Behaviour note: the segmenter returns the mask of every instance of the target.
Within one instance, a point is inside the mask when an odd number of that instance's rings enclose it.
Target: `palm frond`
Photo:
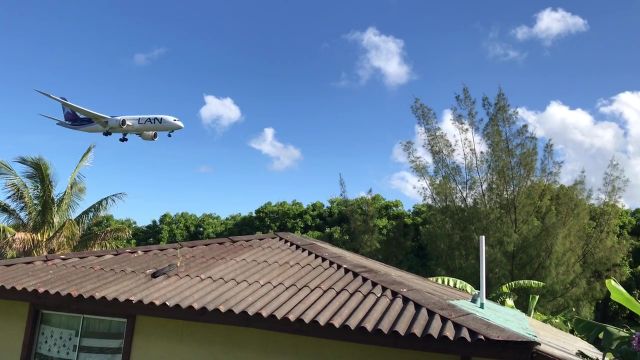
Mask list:
[[[76,223],[71,219],[66,219],[45,242],[45,253],[60,253],[69,252],[73,250],[79,239],[80,235],[80,231]]]
[[[476,290],[473,286],[466,282],[462,280],[456,278],[444,276],[438,276],[436,277],[430,277],[429,280],[433,281],[440,284],[444,285],[466,292],[470,294],[475,294]]]
[[[5,237],[0,237],[0,253],[2,253],[4,257],[15,257],[41,255],[44,254],[44,250],[40,245],[42,242],[38,235],[30,232],[15,232],[13,235]]]
[[[69,177],[67,185],[63,193],[57,198],[56,203],[57,216],[61,219],[70,218],[73,213],[84,196],[86,188],[83,175],[80,171],[86,166],[90,165],[93,155],[93,150],[96,145],[90,145],[83,154]]]
[[[14,208],[25,217],[30,217],[35,211],[32,195],[30,189],[22,178],[9,163],[0,160],[0,180],[4,180],[4,188],[7,194],[7,199],[14,204]]]
[[[121,247],[131,238],[131,229],[124,225],[118,225],[97,231],[84,233],[80,238],[73,251],[95,250],[102,250],[113,249]]]
[[[6,223],[16,225],[20,227],[25,227],[26,223],[19,212],[8,203],[0,200],[0,220]]]
[[[26,180],[30,188],[37,205],[36,213],[32,221],[33,227],[32,231],[41,233],[47,235],[52,233],[56,230],[55,215],[55,182],[50,165],[43,157],[18,157],[16,162],[24,166],[23,176]]]
[[[6,225],[2,224],[0,224],[0,239],[4,239],[9,237],[15,235],[16,231],[14,230],[10,227]]]
[[[104,214],[109,209],[119,201],[123,200],[127,193],[117,193],[105,197],[97,201],[93,204],[87,208],[77,216],[76,215],[75,221],[79,228],[81,232],[84,232],[97,216]]]

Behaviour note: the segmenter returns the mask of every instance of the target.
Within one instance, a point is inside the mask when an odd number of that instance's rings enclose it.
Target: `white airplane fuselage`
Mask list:
[[[107,119],[108,126],[104,127],[88,119],[74,123],[64,122],[59,123],[60,126],[75,130],[92,133],[105,133],[103,132],[136,134],[146,132],[165,132],[179,130],[185,126],[175,117],[167,115],[127,115],[125,116],[117,116]]]

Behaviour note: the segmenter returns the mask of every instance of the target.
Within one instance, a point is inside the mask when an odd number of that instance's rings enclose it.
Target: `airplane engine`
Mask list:
[[[119,123],[119,126],[124,129],[126,127],[129,125],[127,121],[125,119],[121,119]]]
[[[154,131],[153,132],[149,131],[145,132],[141,132],[140,136],[143,140],[150,141],[156,141],[158,137],[158,133]]]

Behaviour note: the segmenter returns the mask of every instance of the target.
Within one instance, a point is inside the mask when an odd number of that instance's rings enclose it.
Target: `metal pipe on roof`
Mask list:
[[[480,297],[479,302],[480,308],[484,309],[486,297],[486,292],[485,269],[485,236],[481,235],[479,238],[480,264]]]

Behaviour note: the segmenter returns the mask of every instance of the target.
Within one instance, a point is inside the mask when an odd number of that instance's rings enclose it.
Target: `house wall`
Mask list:
[[[459,356],[414,351],[366,345],[248,328],[141,316],[136,317],[131,356],[131,360],[198,359],[321,359],[351,360],[355,358],[406,360],[414,359],[459,360]],[[0,300],[0,359],[20,359],[22,343],[30,305],[25,302]]]
[[[29,304],[24,302],[0,300],[0,358],[5,359],[20,359],[23,338],[28,314]]]
[[[131,360],[152,359],[259,359],[346,359],[351,360],[360,358],[370,360],[380,359],[407,360],[411,359],[460,360],[458,356],[436,354],[351,343],[240,327],[139,316],[136,321],[133,339]]]

